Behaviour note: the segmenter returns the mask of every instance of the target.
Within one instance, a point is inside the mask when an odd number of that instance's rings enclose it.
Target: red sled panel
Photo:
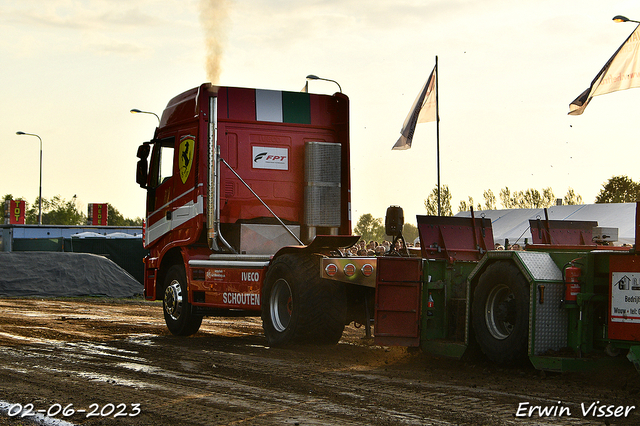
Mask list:
[[[382,257],[377,259],[378,271],[376,287],[374,339],[375,343],[380,345],[419,346],[420,332],[419,328],[420,320],[421,286],[422,258],[388,258]]]

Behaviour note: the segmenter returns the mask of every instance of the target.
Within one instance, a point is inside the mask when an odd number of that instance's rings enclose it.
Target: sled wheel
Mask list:
[[[474,293],[474,299],[472,305],[472,321],[476,339],[483,353],[492,361],[498,363],[509,363],[526,358],[529,326],[529,287],[524,277],[514,263],[501,261],[490,265],[480,277]]]

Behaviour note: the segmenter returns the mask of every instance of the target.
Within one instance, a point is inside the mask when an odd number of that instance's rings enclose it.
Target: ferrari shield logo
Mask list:
[[[193,161],[193,157],[194,149],[195,142],[193,136],[186,136],[181,139],[179,150],[179,171],[181,180],[184,185],[189,177]]]

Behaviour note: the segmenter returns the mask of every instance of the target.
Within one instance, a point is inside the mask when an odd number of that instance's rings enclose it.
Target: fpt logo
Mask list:
[[[253,146],[252,149],[252,168],[282,170],[288,170],[288,148],[265,147]]]
[[[261,152],[254,156],[253,161],[253,163],[258,163],[256,162],[260,161],[267,156],[267,152]]]

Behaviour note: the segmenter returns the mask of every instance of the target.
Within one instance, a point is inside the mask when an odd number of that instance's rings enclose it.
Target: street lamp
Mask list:
[[[150,114],[155,116],[158,120],[159,124],[160,123],[160,119],[158,115],[156,113],[147,111],[143,111],[138,109],[131,109],[130,112],[135,114],[136,113]]]
[[[616,15],[613,19],[613,21],[618,22],[630,22],[639,23],[640,25],[640,21],[628,19],[627,17],[620,15]]]
[[[40,141],[40,172],[39,193],[39,207],[38,224],[42,226],[42,140],[37,134],[27,133],[20,131],[16,132],[17,135],[24,135],[33,136],[37,137]]]
[[[329,81],[334,83],[338,85],[340,93],[342,93],[341,87],[337,81],[329,79],[319,77],[315,75],[308,75],[306,78],[310,80],[320,80]]]

